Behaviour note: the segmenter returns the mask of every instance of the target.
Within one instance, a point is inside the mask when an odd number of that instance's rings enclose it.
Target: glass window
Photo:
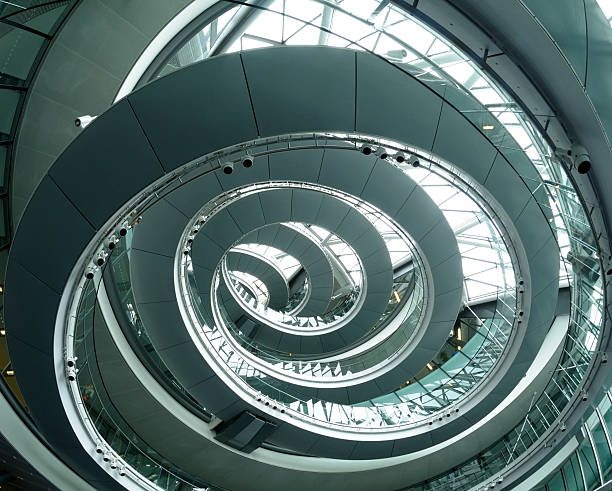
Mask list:
[[[578,453],[584,474],[586,484],[589,491],[596,488],[600,483],[597,465],[593,451],[587,435],[584,440],[578,451]]]
[[[547,482],[546,487],[547,491],[564,491],[565,488],[562,475],[560,471],[556,471],[550,480]]]
[[[0,24],[0,59],[4,60],[1,70],[2,76],[7,76],[21,80],[26,80],[36,57],[44,41],[43,37],[15,27],[4,24]]]
[[[575,452],[565,463],[562,468],[565,481],[567,491],[584,491],[584,486],[580,469],[577,458]]]
[[[610,473],[612,466],[612,456],[605,432],[598,417],[597,421],[591,429],[591,433],[596,451],[599,458],[602,473],[605,475]]]

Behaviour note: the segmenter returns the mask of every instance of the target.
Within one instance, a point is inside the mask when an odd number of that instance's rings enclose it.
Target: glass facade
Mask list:
[[[13,157],[15,136],[18,129],[19,118],[37,67],[59,26],[76,1],[72,0],[46,1],[37,0],[17,0],[9,2],[0,2],[0,177],[0,250],[9,246],[12,230],[9,196],[9,181],[11,177],[11,161]]]
[[[556,471],[546,478],[545,482],[538,486],[537,491],[555,491],[592,490],[604,485],[612,486],[612,449],[610,437],[612,430],[612,415],[611,392],[606,392],[604,397],[579,431],[578,435],[581,439],[579,446],[561,465]]]

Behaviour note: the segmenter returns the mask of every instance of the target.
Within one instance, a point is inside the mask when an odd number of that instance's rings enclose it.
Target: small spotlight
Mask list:
[[[115,459],[113,459],[110,464],[111,469],[116,469],[118,466],[117,460]]]
[[[105,260],[102,254],[96,259],[96,263],[98,266],[102,266],[104,264]]]
[[[104,449],[101,443],[102,442],[97,442],[96,449],[95,448],[96,453],[101,454],[104,452]]]
[[[94,271],[92,269],[88,269],[86,272],[85,276],[88,280],[92,280],[94,277]]]
[[[106,462],[110,462],[110,461],[112,458],[111,454],[109,452],[105,452],[103,456],[103,460]]]
[[[584,174],[588,173],[591,167],[591,165],[590,161],[584,161],[580,163],[579,163],[577,167],[577,168],[579,174]]]
[[[67,377],[70,382],[71,380],[71,382],[76,380],[76,375],[77,371],[75,368],[71,368],[67,370]]]
[[[76,362],[78,359],[78,357],[70,357],[72,358],[67,358],[66,363],[66,364],[68,368],[72,368],[75,367],[76,363]]]
[[[125,476],[126,474],[126,470],[124,466],[121,466],[119,470],[119,475],[121,476]]]
[[[252,167],[254,162],[254,157],[249,155],[247,155],[243,158],[242,163],[243,167],[248,168]]]
[[[385,160],[389,157],[388,152],[383,147],[379,147],[376,152],[376,154],[380,159]]]
[[[413,167],[418,167],[420,166],[420,162],[417,156],[414,155],[410,157],[409,162]]]
[[[223,164],[222,169],[224,174],[229,175],[233,173],[234,169],[234,164],[231,162],[225,162],[227,163]]]
[[[406,157],[404,153],[400,152],[398,152],[394,157],[397,162],[399,163],[403,163],[406,159]]]
[[[371,146],[367,145],[363,145],[360,150],[364,155],[368,155],[372,154],[373,150]]]
[[[588,400],[588,392],[584,390],[581,392],[582,396],[582,401],[585,402]]]
[[[562,423],[560,426],[560,430],[561,432],[565,432],[567,428],[565,423]]]
[[[608,357],[606,352],[602,352],[602,363],[607,363],[608,361]]]
[[[574,157],[574,164],[580,174],[584,174],[588,173],[591,168],[591,164],[590,157],[588,153],[585,148],[581,145],[573,145],[571,151]]]
[[[119,235],[123,237],[124,236],[127,234],[127,229],[126,227],[122,227],[119,231]]]

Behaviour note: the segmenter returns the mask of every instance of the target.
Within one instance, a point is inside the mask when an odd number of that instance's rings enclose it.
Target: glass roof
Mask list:
[[[610,24],[611,28],[612,26],[612,0],[596,0],[604,15]]]

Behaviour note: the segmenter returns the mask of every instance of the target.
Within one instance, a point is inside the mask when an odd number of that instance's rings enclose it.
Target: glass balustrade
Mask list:
[[[78,404],[87,426],[92,433],[94,441],[106,442],[115,455],[109,455],[109,459],[121,458],[117,465],[120,471],[134,472],[138,479],[145,479],[160,489],[171,491],[199,489],[210,485],[184,473],[143,441],[117,411],[106,390],[95,351],[95,337],[102,331],[108,330],[97,299],[99,289],[102,284],[103,269],[91,280],[87,281],[77,309],[73,343],[73,352],[76,359],[76,379],[78,387]],[[127,254],[117,251],[124,258]],[[107,261],[105,268],[110,267]]]

